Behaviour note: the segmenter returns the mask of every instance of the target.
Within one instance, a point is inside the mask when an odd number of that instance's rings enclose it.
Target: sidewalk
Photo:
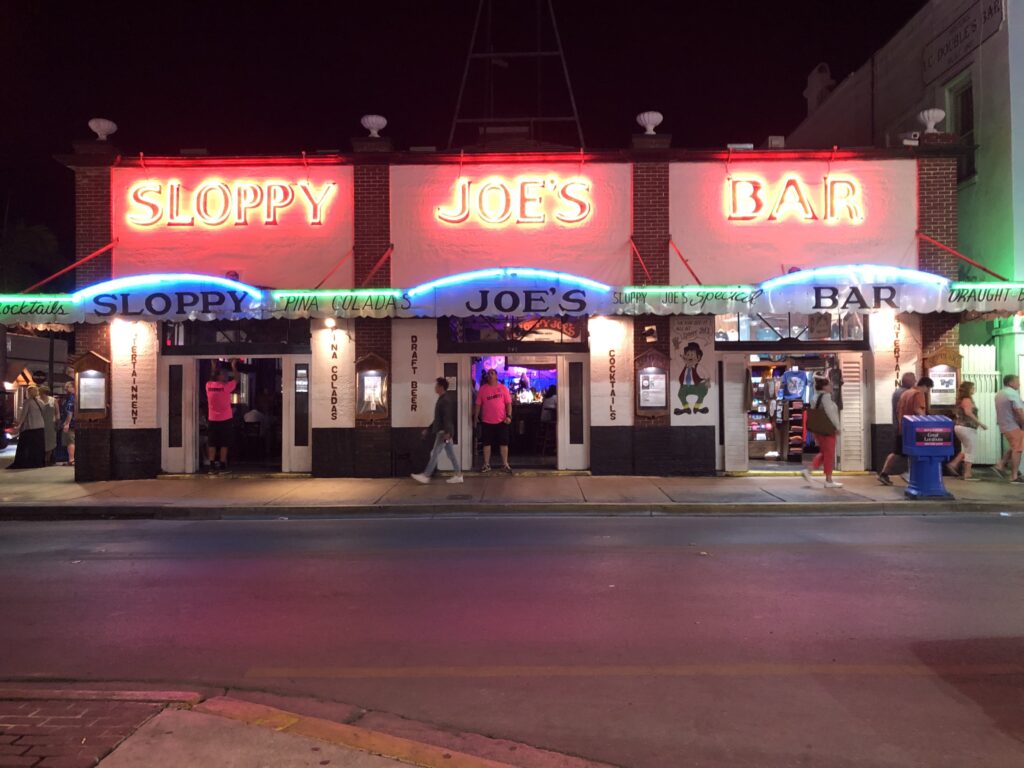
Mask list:
[[[89,768],[98,764],[103,768],[186,768],[212,766],[223,768],[314,768],[387,768],[411,765],[436,768],[613,768],[607,765],[506,740],[452,730],[346,704],[242,690],[165,691],[97,684],[88,686],[39,683],[0,683],[0,768]]]
[[[430,485],[421,485],[407,478],[345,478],[204,476],[169,476],[146,480],[75,483],[70,467],[47,467],[39,470],[0,471],[0,519],[35,520],[109,518],[217,519],[248,516],[309,517],[397,515],[514,514],[537,512],[572,514],[922,514],[1024,511],[1024,485],[1010,485],[983,468],[976,473],[988,479],[975,483],[947,477],[946,487],[956,499],[906,500],[903,481],[894,476],[894,487],[882,486],[872,474],[836,475],[844,484],[843,489],[824,489],[820,476],[810,485],[794,474],[723,477],[655,477],[542,474],[467,476],[464,485],[449,485],[438,475]]]

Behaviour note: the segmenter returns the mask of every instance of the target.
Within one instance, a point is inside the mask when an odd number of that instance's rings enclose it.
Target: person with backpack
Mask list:
[[[840,416],[838,408],[832,398],[833,386],[831,380],[822,375],[815,375],[814,379],[815,395],[807,417],[807,428],[813,435],[820,450],[811,465],[810,470],[815,470],[823,466],[826,488],[842,488],[842,483],[833,480],[836,451],[836,441],[840,433]],[[811,473],[807,468],[800,473],[809,484],[812,480]]]

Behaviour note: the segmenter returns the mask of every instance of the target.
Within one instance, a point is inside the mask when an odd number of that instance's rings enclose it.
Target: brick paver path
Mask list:
[[[22,700],[0,700],[0,768],[90,768],[137,728],[162,708],[161,704],[112,701]]]

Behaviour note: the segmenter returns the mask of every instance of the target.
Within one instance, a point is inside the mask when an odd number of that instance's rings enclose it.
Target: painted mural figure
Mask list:
[[[682,354],[684,366],[679,378],[680,385],[678,397],[682,407],[674,409],[676,415],[696,413],[706,414],[710,410],[703,404],[709,389],[707,380],[701,376],[698,368],[703,355],[700,345],[695,342],[689,342],[683,349]],[[690,404],[690,398],[696,398],[694,403]]]

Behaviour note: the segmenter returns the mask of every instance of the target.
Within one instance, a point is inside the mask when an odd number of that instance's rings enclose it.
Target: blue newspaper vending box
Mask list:
[[[904,494],[909,498],[940,497],[952,498],[952,494],[945,489],[942,476],[943,463],[953,455],[954,449],[953,443],[954,423],[950,418],[943,416],[904,416],[902,423],[902,445],[909,464],[909,485]]]

